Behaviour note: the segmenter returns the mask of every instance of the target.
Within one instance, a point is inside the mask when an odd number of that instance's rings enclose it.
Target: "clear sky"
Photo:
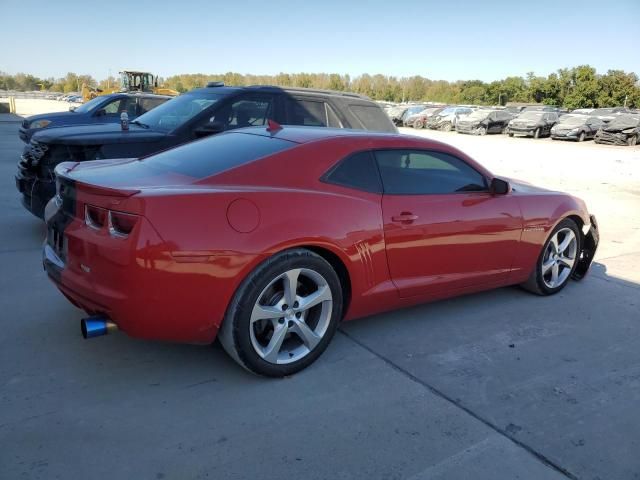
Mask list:
[[[147,70],[165,77],[180,73],[223,73],[228,71],[261,74],[316,72],[359,74],[367,72],[398,76],[420,75],[433,79],[477,79],[488,81],[530,72],[545,76],[558,68],[589,64],[601,72],[612,69],[640,72],[640,0],[530,0],[435,1],[427,0],[346,0],[302,1],[268,0],[205,1],[191,0],[164,2],[160,0],[54,1],[0,0],[0,71],[11,73],[24,72],[43,77],[60,77],[71,71],[101,79],[124,69]]]

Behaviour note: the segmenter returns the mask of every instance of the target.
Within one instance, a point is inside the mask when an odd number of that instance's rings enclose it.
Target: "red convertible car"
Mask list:
[[[89,314],[80,324],[86,338],[117,328],[134,337],[209,344],[217,337],[231,357],[251,372],[271,376],[289,375],[308,366],[325,350],[340,322],[414,304],[518,283],[541,296],[559,292],[571,278],[580,279],[586,274],[598,244],[597,224],[582,201],[569,195],[537,188],[525,183],[498,178],[462,152],[443,143],[403,135],[304,127],[284,127],[272,124],[217,135],[137,160],[102,160],[58,165],[58,195],[46,206],[48,236],[43,248],[44,265],[51,279],[71,302]]]

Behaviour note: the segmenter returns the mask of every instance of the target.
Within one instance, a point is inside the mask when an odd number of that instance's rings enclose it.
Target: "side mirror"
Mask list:
[[[497,178],[492,178],[490,186],[490,193],[494,195],[504,195],[510,192],[510,186],[508,182],[504,180]]]
[[[202,137],[215,134],[220,133],[224,131],[224,126],[221,122],[213,121],[199,127],[194,130],[195,136],[198,137]]]
[[[105,109],[100,109],[96,111],[95,116],[99,117],[107,115]]]

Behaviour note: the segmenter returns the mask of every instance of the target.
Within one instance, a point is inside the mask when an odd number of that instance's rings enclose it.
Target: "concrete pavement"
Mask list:
[[[39,263],[44,227],[20,206],[12,179],[21,144],[17,136],[18,123],[0,123],[0,319],[0,478],[268,479],[273,478],[366,479],[640,479],[640,353],[636,343],[640,327],[638,271],[640,245],[635,234],[639,192],[626,174],[605,173],[620,186],[620,198],[603,186],[593,188],[600,210],[595,213],[621,235],[613,238],[604,232],[602,255],[588,280],[573,284],[553,298],[537,298],[514,287],[421,306],[344,324],[327,351],[315,365],[290,379],[270,380],[251,376],[236,366],[218,346],[204,347],[138,341],[119,334],[88,341],[81,340],[78,323],[83,313],[71,306],[48,281]],[[511,148],[527,150],[533,141],[503,138],[475,138],[464,140],[481,155],[481,140],[508,155]],[[550,162],[561,162],[567,146],[543,146]],[[524,170],[535,184],[535,174],[516,159],[512,170]],[[634,153],[610,150],[613,161]],[[629,167],[636,180],[640,163]],[[462,136],[449,134],[449,142]]]

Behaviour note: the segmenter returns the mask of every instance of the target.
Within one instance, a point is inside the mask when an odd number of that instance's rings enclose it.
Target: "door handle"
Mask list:
[[[418,219],[418,216],[413,214],[410,212],[402,212],[400,215],[392,216],[392,221],[395,222],[406,223],[410,223]]]

